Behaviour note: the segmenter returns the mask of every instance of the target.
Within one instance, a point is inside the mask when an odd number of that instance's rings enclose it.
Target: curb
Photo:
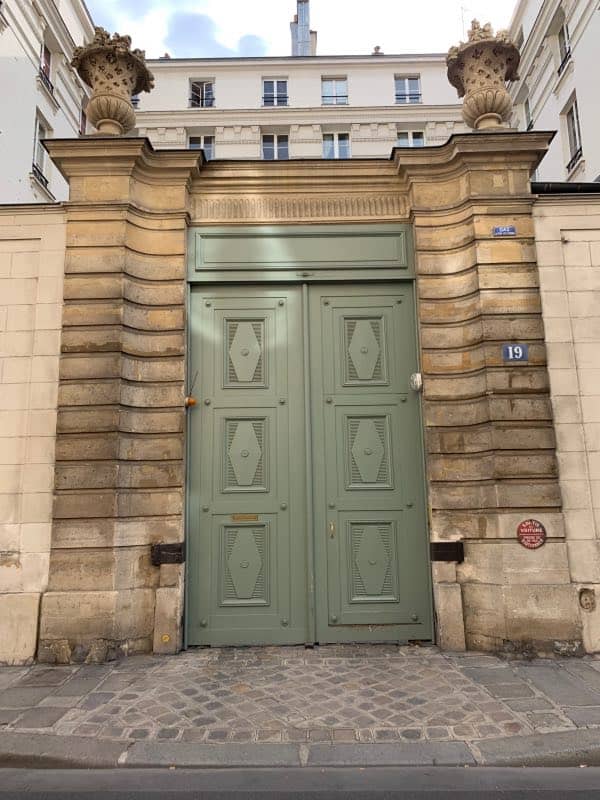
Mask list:
[[[274,744],[262,743],[240,744],[202,744],[128,740],[114,741],[91,738],[32,733],[0,732],[0,768],[15,767],[38,769],[71,769],[158,768],[173,767],[193,769],[336,767],[539,767],[600,766],[600,729],[579,730],[472,742],[443,742],[360,744]]]

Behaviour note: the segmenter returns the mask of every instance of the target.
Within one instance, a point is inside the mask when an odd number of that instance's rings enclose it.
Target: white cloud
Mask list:
[[[465,29],[476,16],[482,23],[490,21],[494,28],[507,27],[515,4],[514,0],[421,0],[417,3],[405,0],[311,0],[311,28],[318,30],[318,54],[368,54],[378,44],[385,53],[420,52],[444,52],[452,45],[465,38]],[[168,22],[173,14],[184,11],[207,15],[215,22],[215,39],[223,46],[236,51],[241,36],[252,35],[259,37],[267,43],[269,55],[290,55],[289,24],[296,10],[296,0],[167,0],[87,0],[93,17],[97,13],[101,23],[111,22],[114,29],[132,36],[135,46],[145,49],[149,57],[157,57],[167,50]],[[213,53],[201,52],[199,47],[196,57],[210,57]]]

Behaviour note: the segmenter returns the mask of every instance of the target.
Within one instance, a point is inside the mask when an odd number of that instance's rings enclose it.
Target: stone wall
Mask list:
[[[534,218],[553,411],[554,415],[570,574],[576,590],[592,590],[581,595],[581,615],[585,648],[589,652],[600,651],[600,570],[600,195],[538,196],[534,209]]]
[[[151,565],[151,543],[183,541],[184,438],[184,335],[187,181],[199,155],[183,151],[162,156],[159,170],[146,140],[96,137],[78,141],[52,140],[47,145],[55,162],[70,182],[70,202],[66,205],[67,237],[56,459],[56,490],[48,588],[41,607],[39,659],[52,662],[95,661],[135,652],[175,652],[181,645],[183,589],[183,568],[179,565]]]
[[[529,177],[548,145],[547,133],[458,135],[442,147],[397,151],[393,161],[254,163],[212,162],[199,172],[193,151],[153,151],[145,140],[122,138],[48,142],[52,157],[70,182],[59,402],[55,501],[48,590],[42,600],[39,658],[50,661],[93,660],[139,651],[175,652],[182,642],[183,568],[178,565],[151,566],[150,544],[182,541],[184,486],[185,273],[187,224],[365,223],[385,220],[414,223],[422,358],[430,527],[433,540],[465,540],[465,563],[433,565],[438,642],[446,649],[574,651],[581,647],[582,627],[576,586],[572,581],[562,514],[536,260]],[[516,524],[532,515],[544,523],[550,536],[544,548],[531,553],[517,543]],[[509,366],[501,361],[502,342],[529,342],[530,362]],[[513,224],[518,234],[510,239],[494,238],[493,227]]]
[[[420,326],[424,380],[424,407],[432,540],[465,540],[465,563],[432,565],[439,641],[444,648],[546,652],[580,649],[581,632],[576,593],[570,579],[558,481],[534,238],[529,177],[548,142],[547,134],[514,135],[506,133],[457,137],[425,162],[421,154],[398,154],[398,169],[407,187],[415,225]],[[516,541],[517,524],[533,516],[546,526],[550,538],[542,549],[529,552]],[[513,365],[502,363],[503,342],[529,342],[530,362]],[[515,225],[516,237],[494,238],[493,227]]]
[[[47,587],[51,529],[58,376],[65,238],[64,211],[59,206],[5,206],[0,211],[0,663],[19,664],[31,662],[36,652],[40,595]]]

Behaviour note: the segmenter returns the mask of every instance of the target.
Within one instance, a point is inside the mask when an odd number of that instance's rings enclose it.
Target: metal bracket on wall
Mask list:
[[[463,541],[449,541],[447,542],[433,542],[430,546],[431,560],[434,561],[464,563],[464,545]]]
[[[185,555],[184,542],[179,543],[161,544],[155,544],[151,546],[151,562],[153,566],[159,566],[162,564],[182,564],[185,560]]]

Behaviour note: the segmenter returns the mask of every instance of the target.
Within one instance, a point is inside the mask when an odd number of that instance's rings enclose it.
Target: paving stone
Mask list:
[[[12,726],[18,729],[24,728],[33,729],[37,729],[50,728],[57,722],[67,713],[66,709],[43,707],[39,707],[27,710]]]
[[[589,688],[596,692],[600,693],[600,673],[588,663],[573,659],[565,664],[564,667],[567,671],[580,680]]]
[[[56,696],[84,696],[94,691],[103,680],[104,675],[100,675],[96,672],[89,676],[87,672],[87,667],[83,667],[76,676],[62,685],[56,692]]]
[[[113,699],[114,695],[113,693],[103,692],[97,692],[88,695],[81,703],[81,707],[87,710],[92,710],[108,704]],[[105,708],[105,713],[107,713]]]
[[[595,692],[586,686],[583,681],[557,666],[536,666],[521,666],[516,668],[521,675],[529,680],[540,690],[551,697],[556,703],[573,706],[593,706],[600,705],[600,692]]]
[[[548,700],[542,697],[536,696],[531,696],[533,697],[510,699],[506,699],[506,705],[514,711],[522,711],[520,712],[535,711],[550,710],[554,708],[554,705]]]
[[[18,680],[15,685],[25,687],[47,687],[58,686],[64,683],[73,675],[73,669],[68,667],[51,667],[47,668],[34,668],[27,674]]]
[[[19,715],[23,713],[23,709],[0,709],[0,726],[7,725],[15,720]]]
[[[39,687],[23,688],[16,687],[0,692],[0,708],[26,708],[35,706],[42,700],[54,692],[53,687]]]
[[[570,727],[562,718],[555,714],[549,713],[534,713],[536,712],[527,714],[527,717],[534,729],[542,729],[553,730]]]
[[[592,725],[600,725],[600,706],[592,706],[588,707],[567,707],[563,708],[563,713],[577,725],[585,726]]]

